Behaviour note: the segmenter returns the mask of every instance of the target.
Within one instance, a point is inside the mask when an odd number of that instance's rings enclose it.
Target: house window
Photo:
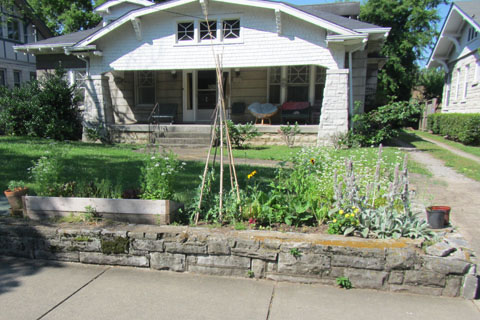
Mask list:
[[[308,101],[309,81],[309,66],[289,66],[288,69],[287,78],[288,82],[287,91],[287,101]]]
[[[177,37],[178,41],[189,41],[194,40],[194,22],[185,22],[181,23],[177,23]]]
[[[449,106],[450,103],[451,87],[452,73],[450,73],[447,75],[446,90],[446,106]]]
[[[476,63],[475,71],[474,82],[477,83],[480,81],[480,60],[477,60]]]
[[[323,101],[323,94],[325,86],[326,78],[326,68],[318,67],[316,67],[315,88],[315,104],[317,105],[321,105]]]
[[[240,37],[240,20],[236,19],[237,20],[224,20],[223,23],[223,38],[226,39],[235,39]]]
[[[478,32],[472,27],[471,26],[468,30],[467,42],[468,41],[470,41],[478,37]]]
[[[14,70],[13,73],[14,87],[20,87],[21,83],[21,71],[17,70]]]
[[[208,40],[212,39],[212,40],[217,38],[217,22],[215,21],[203,21],[201,22],[200,23],[200,40]]]
[[[457,102],[458,100],[459,96],[460,84],[460,80],[461,70],[459,67],[457,70],[456,84],[455,99]]]
[[[6,86],[6,70],[4,69],[0,69],[0,86]]]
[[[464,90],[463,99],[466,99],[467,97],[468,83],[468,79],[469,75],[470,65],[466,65],[465,69],[464,80]]]
[[[154,104],[155,100],[155,79],[153,71],[139,71],[137,74],[137,103],[140,105],[150,105]]]
[[[37,79],[36,74],[35,72],[30,72],[30,81],[33,81]]]
[[[20,39],[20,23],[19,21],[15,19],[12,19],[7,22],[8,39],[16,40],[19,41]]]
[[[273,104],[280,104],[281,100],[280,95],[281,97],[280,91],[281,93],[281,67],[274,67],[269,69],[269,102]]]

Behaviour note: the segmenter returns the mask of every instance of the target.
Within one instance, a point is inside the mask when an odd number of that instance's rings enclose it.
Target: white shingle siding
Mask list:
[[[229,6],[228,9],[222,5],[216,4],[210,7],[210,19],[222,18],[221,12],[229,12],[228,18],[236,16],[240,18],[242,26],[240,43],[236,43],[214,46],[217,53],[223,53],[223,64],[224,68],[237,67],[250,67],[288,65],[300,65],[313,64],[335,69],[343,67],[344,59],[344,49],[335,50],[326,48],[325,37],[325,30],[287,15],[282,14],[282,35],[278,36],[274,11],[263,9],[254,9],[242,6]],[[141,18],[142,32],[142,41],[137,41],[132,25],[128,23],[95,42],[99,49],[103,51],[103,57],[94,59],[92,66],[92,73],[97,74],[112,70],[142,70],[203,69],[216,67],[211,46],[199,44],[194,45],[176,44],[175,38],[176,32],[176,24],[179,19],[188,20],[196,20],[192,16],[202,19],[198,2],[178,8],[179,15],[165,12],[155,13]]]

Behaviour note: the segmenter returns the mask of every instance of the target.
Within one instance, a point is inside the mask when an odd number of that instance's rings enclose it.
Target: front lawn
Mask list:
[[[438,135],[435,135],[427,132],[417,131],[408,131],[406,132],[415,134],[420,137],[424,137],[433,140],[437,141],[458,149],[471,154],[475,156],[480,157],[480,147],[478,146],[471,146],[465,145],[461,143],[450,140],[448,140]]]

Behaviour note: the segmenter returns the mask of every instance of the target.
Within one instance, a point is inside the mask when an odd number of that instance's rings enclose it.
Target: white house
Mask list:
[[[36,57],[32,54],[23,54],[14,52],[14,47],[22,44],[35,43],[36,41],[45,39],[52,36],[51,32],[45,25],[45,24],[31,13],[31,9],[28,5],[25,0],[15,0],[11,6],[0,5],[0,86],[17,87],[26,82],[36,78]]]
[[[365,102],[369,98],[367,88],[375,87],[377,71],[382,60],[378,53],[390,29],[354,20],[359,11],[359,3],[298,6],[279,2],[255,0],[174,0],[157,4],[144,0],[116,0],[107,2],[94,9],[103,17],[103,23],[97,28],[18,47],[16,51],[35,54],[46,65],[64,59],[66,64],[83,62],[87,76],[85,96],[86,122],[100,121],[111,127],[144,123],[156,102],[178,105],[175,123],[209,123],[215,105],[216,91],[215,56],[221,57],[225,78],[225,94],[229,111],[235,103],[270,102],[279,106],[288,101],[306,101],[320,109],[319,140],[324,142],[335,132],[345,132],[348,128],[348,121],[355,101]]]
[[[446,73],[442,104],[442,112],[449,113],[480,113],[480,56],[478,51],[480,47],[480,3],[477,1],[463,1],[452,3],[440,35],[430,57],[427,67],[432,68],[443,67]]]

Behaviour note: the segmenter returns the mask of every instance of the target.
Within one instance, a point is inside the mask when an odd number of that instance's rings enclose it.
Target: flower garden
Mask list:
[[[312,226],[314,231],[323,230],[329,233],[372,238],[431,238],[432,234],[422,216],[417,216],[411,209],[407,162],[402,152],[394,148],[361,148],[345,150],[336,150],[332,148],[309,148],[297,149],[284,157],[277,168],[238,166],[240,189],[239,195],[233,191],[223,193],[222,215],[219,206],[218,177],[213,170],[208,173],[203,192],[203,201],[199,206],[201,162],[180,162],[173,153],[146,154],[125,146],[118,147],[9,138],[14,140],[9,145],[1,144],[5,162],[15,153],[22,152],[29,162],[19,156],[14,178],[10,172],[10,178],[26,180],[34,194],[41,196],[175,200],[184,203],[185,207],[176,218],[176,224],[194,224],[194,215],[199,214],[201,224],[217,226],[230,226],[235,229],[290,230],[305,230]],[[5,163],[5,169],[13,164]],[[224,183],[228,185],[227,177]]]

